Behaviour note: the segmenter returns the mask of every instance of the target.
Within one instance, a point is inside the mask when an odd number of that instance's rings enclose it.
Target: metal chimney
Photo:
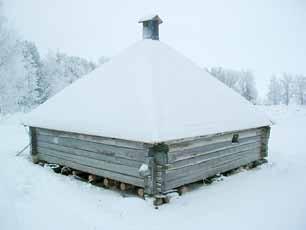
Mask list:
[[[157,14],[153,15],[151,15],[141,18],[138,22],[143,24],[143,39],[146,39],[159,40],[159,24],[161,24],[163,22]]]

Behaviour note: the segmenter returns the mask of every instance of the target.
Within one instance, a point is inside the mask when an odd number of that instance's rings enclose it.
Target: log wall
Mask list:
[[[212,135],[206,136],[169,141],[155,145],[138,142],[108,138],[30,127],[32,147],[31,153],[36,161],[40,160],[67,166],[74,169],[107,178],[145,188],[145,192],[152,195],[164,193],[180,186],[204,179],[213,175],[224,172],[263,158],[267,156],[268,148],[268,143],[270,128],[266,127]],[[149,165],[150,174],[145,176],[139,175],[139,169],[142,164]],[[233,136],[239,134],[238,142],[232,143]]]
[[[167,143],[169,150],[167,154],[167,162],[162,166],[160,166],[162,178],[161,192],[164,192],[183,185],[204,179],[213,175],[224,172],[263,158],[267,156],[267,147],[269,135],[269,127],[265,127],[263,128],[253,129],[234,132],[208,136],[195,138],[178,140]],[[238,143],[232,143],[233,134],[239,134]]]
[[[138,171],[141,165],[147,161],[149,157],[148,154],[149,147],[144,143],[122,140],[92,136],[45,129],[37,128],[31,128],[33,131],[32,143],[34,139],[37,142],[33,145],[36,148],[31,151],[39,158],[37,159],[51,163],[55,163],[92,174],[130,184],[145,188],[146,186],[145,181]],[[150,193],[149,188],[148,188],[146,193]]]

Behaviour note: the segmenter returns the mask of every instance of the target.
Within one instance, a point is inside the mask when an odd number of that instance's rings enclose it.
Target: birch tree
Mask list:
[[[281,81],[283,92],[283,98],[284,104],[289,105],[291,97],[292,97],[293,93],[293,79],[292,75],[285,73],[284,73],[281,79]]]
[[[282,85],[279,79],[274,75],[273,75],[270,80],[269,85],[268,92],[267,96],[269,104],[276,105],[280,104],[282,101]]]
[[[67,86],[88,73],[94,70],[97,66],[92,62],[88,61],[83,58],[72,56],[59,52],[55,53],[50,52],[43,60],[43,75],[46,77],[43,81],[43,85],[45,85],[46,91],[46,97],[49,98],[63,89]]]
[[[305,105],[306,101],[306,76],[301,75],[297,75],[295,81],[295,93],[299,104],[301,105]]]
[[[255,81],[253,73],[250,71],[241,71],[241,76],[239,82],[239,89],[238,89],[241,95],[249,101],[255,104],[257,99],[257,95],[258,95],[255,83]]]
[[[242,96],[253,103],[256,103],[257,97],[257,91],[254,76],[252,72],[250,71],[240,71],[229,69],[225,69],[221,67],[214,67],[206,70],[215,77],[226,85],[234,90]]]
[[[20,105],[22,96],[25,94],[23,86],[23,80],[25,76],[25,71],[23,62],[22,53],[17,41],[17,35],[14,31],[9,29],[7,26],[5,17],[2,16],[1,5],[0,7],[0,93],[0,113],[10,113],[18,110]]]

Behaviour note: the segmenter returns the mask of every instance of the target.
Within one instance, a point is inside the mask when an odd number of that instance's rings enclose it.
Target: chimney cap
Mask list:
[[[147,15],[139,19],[138,23],[142,23],[148,21],[158,21],[158,24],[161,24],[163,22],[160,17],[156,14],[150,14],[152,15]]]

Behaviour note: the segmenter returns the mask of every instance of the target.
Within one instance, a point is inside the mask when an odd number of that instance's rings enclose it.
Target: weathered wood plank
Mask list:
[[[202,155],[213,150],[217,150],[219,149],[221,150],[226,148],[240,146],[246,144],[257,142],[261,141],[261,137],[260,135],[258,136],[244,138],[240,138],[238,143],[232,143],[230,139],[230,141],[221,142],[213,144],[205,145],[200,147],[196,147],[191,149],[185,150],[176,150],[178,151],[168,153],[168,162],[171,163],[176,161],[183,160],[202,154]]]
[[[216,134],[203,136],[194,137],[182,139],[175,140],[166,142],[166,143],[169,147],[169,152],[175,151],[178,150],[182,150],[201,146],[209,144],[212,144],[220,142],[229,141],[232,139],[232,135],[235,133],[239,133],[239,138],[244,138],[261,135],[261,127],[256,129],[242,130]]]
[[[141,187],[144,187],[144,180],[140,178],[130,176],[122,174],[116,173],[102,169],[89,166],[75,162],[71,160],[68,160],[44,154],[38,154],[40,160],[42,160],[46,161],[50,163],[54,163],[67,166],[68,167],[95,175],[103,177],[110,178],[114,180],[130,184]]]
[[[262,129],[262,140],[261,140],[262,142],[261,157],[264,158],[268,156],[268,142],[270,134],[270,127],[264,127],[266,128]]]
[[[130,159],[125,156],[110,156],[99,153],[89,151],[85,150],[77,149],[69,147],[61,146],[62,145],[53,144],[45,142],[38,142],[38,147],[46,148],[51,150],[65,152],[63,153],[71,154],[79,156],[87,157],[92,159],[104,161],[121,165],[125,165],[130,167],[139,168],[143,162],[137,161]]]
[[[175,180],[167,180],[165,184],[166,184],[165,191],[173,189],[183,185],[198,181],[209,177],[217,174],[218,173],[226,172],[227,171],[247,164],[258,159],[259,159],[258,155],[249,155],[242,157],[224,162],[221,162],[217,165],[211,168],[204,168],[203,171],[198,171],[191,174],[176,178]]]
[[[213,159],[208,159],[199,163],[191,165],[188,165],[184,167],[171,169],[172,170],[166,170],[166,176],[167,180],[174,179],[181,177],[184,177],[190,174],[192,174],[199,170],[206,169],[214,167],[220,163],[224,162],[229,161],[238,157],[242,157],[250,155],[251,156],[257,156],[258,160],[260,157],[260,148],[255,148],[249,150],[237,152],[232,153],[228,154],[225,151],[221,156],[212,158]]]
[[[145,160],[148,155],[148,151],[145,150],[133,149],[121,147],[112,146],[99,143],[90,142],[82,140],[75,139],[67,137],[63,137],[46,135],[39,134],[38,136],[37,134],[37,141],[39,142],[43,142],[60,145],[63,146],[78,149],[90,151],[114,157],[116,156],[127,157],[134,160],[141,161],[145,161]]]
[[[127,166],[114,163],[111,163],[90,158],[82,156],[79,156],[62,152],[58,151],[56,151],[45,148],[38,147],[37,150],[39,154],[46,154],[54,157],[58,157],[64,159],[68,161],[73,161],[73,162],[93,167],[103,169],[114,172],[141,178],[140,174],[139,176],[138,168],[135,168]]]
[[[36,128],[38,134],[45,135],[60,137],[65,137],[92,142],[99,143],[112,146],[127,148],[143,150],[147,149],[152,145],[139,142],[126,140],[113,138],[96,136],[75,133],[62,131],[53,130],[40,128]]]
[[[258,141],[250,142],[239,145],[232,145],[221,148],[215,149],[206,152],[195,154],[197,155],[190,154],[190,157],[185,157],[184,159],[180,159],[169,163],[168,165],[169,165],[168,169],[185,166],[186,165],[192,164],[214,158],[222,156],[224,154],[230,154],[238,152],[247,150],[249,149],[260,148],[262,142]]]
[[[37,136],[36,129],[31,127],[29,127],[29,136],[31,145],[30,146],[30,154],[33,156],[37,154]]]

